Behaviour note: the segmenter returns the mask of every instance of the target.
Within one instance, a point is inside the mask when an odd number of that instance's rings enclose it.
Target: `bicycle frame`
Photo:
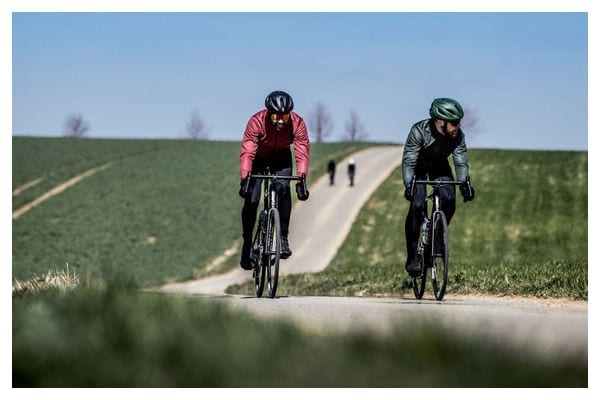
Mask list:
[[[267,174],[248,174],[250,179],[261,180],[255,184],[263,185],[264,180],[263,197],[263,208],[260,213],[253,248],[256,252],[256,264],[253,272],[257,297],[261,297],[263,290],[266,276],[269,289],[269,297],[274,298],[276,293],[279,270],[280,250],[280,220],[278,208],[278,192],[276,184],[277,180],[304,180],[303,176],[270,175],[267,168]]]
[[[445,215],[441,207],[440,188],[445,185],[451,185],[455,186],[464,184],[465,182],[444,180],[419,180],[413,179],[411,186],[413,192],[417,184],[430,185],[434,189],[425,198],[425,208],[423,218],[421,237],[419,241],[417,250],[422,258],[422,271],[421,275],[417,277],[413,277],[413,290],[417,299],[421,298],[424,292],[427,273],[427,269],[431,270],[432,283],[435,297],[438,301],[442,301],[445,291],[447,278],[448,268],[447,224]],[[443,244],[439,247],[439,237],[436,230],[441,228]],[[431,201],[431,208],[427,205]]]
[[[272,208],[277,208],[278,206],[277,191],[274,182],[278,180],[286,180],[290,181],[294,180],[299,181],[305,178],[301,176],[274,175],[268,174],[251,174],[248,176],[252,179],[259,179],[265,182],[265,189],[263,194],[264,198],[264,210],[268,210]]]
[[[426,202],[433,199],[433,211],[437,211],[441,210],[441,201],[439,195],[439,190],[441,186],[449,185],[456,186],[465,184],[465,182],[457,181],[435,180],[414,180],[412,184],[414,191],[414,186],[418,184],[423,184],[432,186],[433,190],[430,194],[426,196]]]
[[[426,206],[424,218],[428,220],[429,222],[433,220],[434,213],[441,211],[441,199],[439,194],[439,190],[441,186],[448,185],[456,186],[465,184],[465,182],[456,181],[436,180],[413,180],[412,185],[414,192],[414,187],[418,184],[431,185],[433,188],[429,195],[426,195],[425,202]],[[430,213],[429,214],[427,204],[430,200],[432,205]]]

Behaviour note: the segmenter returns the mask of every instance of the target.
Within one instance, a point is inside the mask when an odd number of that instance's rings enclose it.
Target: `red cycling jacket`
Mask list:
[[[269,115],[267,109],[263,109],[252,116],[247,124],[242,142],[240,156],[240,177],[244,178],[251,172],[253,161],[256,155],[263,156],[276,151],[288,149],[292,143],[294,146],[294,151],[296,162],[296,169],[298,174],[308,174],[310,146],[307,129],[303,119],[297,114],[293,112],[290,113],[290,120],[281,131],[277,131],[270,121],[268,121]]]

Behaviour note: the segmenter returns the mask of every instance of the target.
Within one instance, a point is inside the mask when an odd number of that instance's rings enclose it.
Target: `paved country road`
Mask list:
[[[396,326],[408,326],[416,321],[435,321],[462,333],[472,335],[490,335],[501,341],[553,356],[572,356],[587,357],[588,329],[587,302],[550,301],[469,296],[458,297],[447,294],[443,302],[427,299],[418,301],[411,297],[391,298],[283,297],[274,299],[226,295],[224,291],[230,285],[243,282],[251,278],[251,273],[238,268],[224,274],[199,280],[165,285],[161,288],[163,292],[202,296],[206,301],[227,303],[233,307],[245,309],[262,317],[283,317],[298,322],[303,329],[319,332],[334,330],[363,329],[384,333]],[[290,243],[294,253],[290,259],[281,261],[280,274],[316,272],[326,268],[347,235],[356,216],[371,194],[400,163],[402,148],[397,145],[371,148],[355,153],[337,165],[336,185],[330,187],[326,176],[322,178],[309,188],[311,192],[310,199],[305,202],[295,201],[290,228]],[[355,186],[349,187],[346,172],[347,161],[353,157],[356,163]]]
[[[320,271],[326,268],[343,242],[362,206],[374,191],[391,173],[401,162],[402,146],[383,146],[369,148],[353,154],[338,164],[335,185],[330,187],[328,177],[324,176],[309,188],[310,196],[309,201],[301,202],[295,199],[290,224],[289,241],[294,254],[289,259],[280,261],[280,275]],[[165,285],[161,290],[169,292],[204,294],[225,294],[225,289],[232,284],[239,284],[251,278],[251,272],[237,268],[228,273],[199,280]],[[350,187],[346,172],[347,164],[351,157],[356,165],[355,186]]]
[[[545,302],[514,298],[508,299],[469,296],[461,297],[449,295],[441,303],[432,298],[418,301],[411,297],[389,298],[327,297],[282,297],[274,301],[270,299],[240,296],[224,297],[211,297],[209,301],[225,302],[236,308],[250,311],[260,317],[278,317],[295,321],[307,331],[316,333],[345,332],[351,329],[360,329],[383,334],[391,333],[394,327],[409,329],[419,322],[433,322],[437,325],[470,337],[488,336],[506,346],[516,346],[526,351],[553,358],[560,357],[587,357],[588,326],[587,321],[587,302]]]

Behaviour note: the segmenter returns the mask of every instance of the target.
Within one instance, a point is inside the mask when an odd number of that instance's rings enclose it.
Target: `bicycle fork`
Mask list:
[[[266,210],[265,215],[266,220],[265,227],[265,233],[264,237],[269,242],[264,244],[266,248],[267,256],[270,262],[270,258],[274,256],[272,253],[272,243],[274,239],[272,232],[272,219],[270,216],[274,209],[277,209],[278,198],[277,195],[277,190],[272,183],[269,188],[269,203],[268,201],[269,208]]]
[[[439,196],[430,195],[426,197],[426,203],[431,200],[432,206],[431,219],[427,217],[427,210],[426,208],[421,229],[421,235],[422,239],[418,245],[418,253],[420,253],[423,258],[424,262],[427,266],[432,268],[432,273],[435,279],[435,269],[432,262],[433,258],[434,232],[435,228],[434,224],[436,213],[440,211],[441,203]]]
[[[439,196],[435,195],[433,197],[433,206],[432,217],[430,223],[429,238],[430,242],[431,256],[431,270],[432,280],[437,281],[437,275],[436,266],[434,260],[436,256],[439,256],[438,252],[436,248],[436,236],[440,234],[435,231],[440,228],[438,222],[440,218],[441,200]]]

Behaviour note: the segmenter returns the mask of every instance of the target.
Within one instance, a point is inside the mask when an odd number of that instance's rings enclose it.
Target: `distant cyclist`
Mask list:
[[[261,196],[260,185],[253,179],[248,182],[250,173],[257,174],[265,174],[267,167],[272,175],[292,175],[292,157],[290,147],[293,143],[296,162],[297,175],[307,176],[309,164],[310,148],[308,133],[304,120],[297,114],[293,112],[294,104],[291,96],[283,91],[274,91],[265,98],[265,108],[253,115],[248,122],[244,134],[241,146],[240,159],[240,175],[241,179],[239,195],[245,199],[241,214],[243,230],[243,243],[240,261],[240,267],[246,270],[252,269],[250,254],[252,243],[252,235],[257,215],[257,211]],[[290,257],[292,252],[289,246],[288,232],[291,210],[291,195],[288,181],[280,181],[278,205],[281,221],[281,259]],[[309,195],[305,179],[296,184],[297,199],[304,201],[308,199]]]
[[[452,155],[458,181],[466,182],[459,187],[465,202],[473,200],[475,196],[475,192],[469,181],[469,167],[464,133],[460,128],[464,112],[460,104],[455,100],[448,98],[436,98],[432,103],[429,112],[431,118],[416,123],[412,127],[408,135],[404,149],[402,162],[405,191],[403,196],[411,203],[405,223],[405,232],[407,251],[406,271],[413,277],[421,273],[421,265],[417,249],[420,227],[424,215],[426,191],[425,185],[417,185],[411,191],[411,183],[414,177],[420,180],[454,180],[448,157]],[[454,186],[446,185],[440,187],[441,205],[449,223],[455,211],[455,191]]]
[[[348,178],[349,178],[350,186],[354,186],[354,180],[356,169],[356,164],[354,159],[352,157],[349,161],[347,168]]]
[[[332,159],[328,161],[327,170],[329,176],[330,184],[330,186],[334,185],[335,176],[336,170],[336,165],[335,160]]]

